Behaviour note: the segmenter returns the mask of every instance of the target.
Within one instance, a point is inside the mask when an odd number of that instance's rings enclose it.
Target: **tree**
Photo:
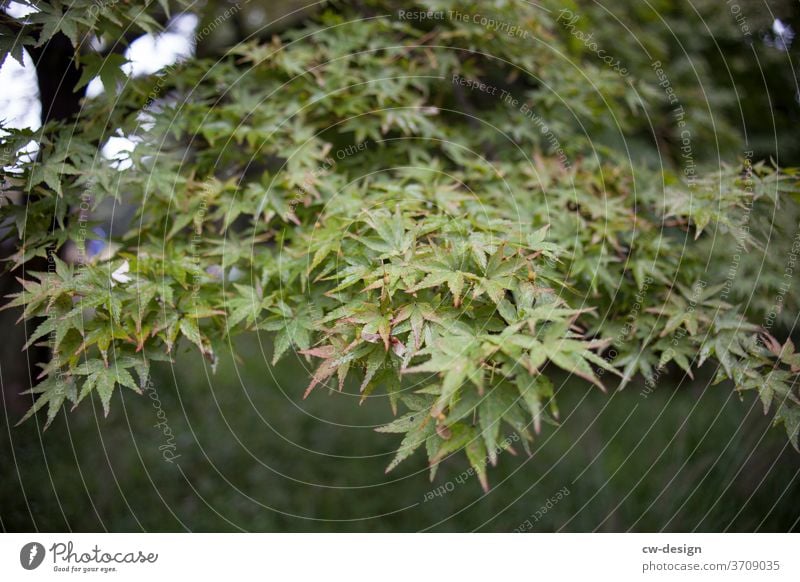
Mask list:
[[[314,365],[304,396],[323,389],[360,391],[362,399],[386,398],[398,418],[378,431],[405,435],[387,471],[424,446],[433,473],[445,457],[463,450],[486,489],[488,464],[518,441],[525,450],[546,423],[558,422],[554,371],[566,371],[605,391],[610,380],[622,389],[638,375],[650,390],[669,366],[690,376],[708,360],[717,367],[716,380],[758,395],[797,448],[800,412],[796,383],[800,360],[791,339],[777,340],[785,307],[797,307],[782,278],[796,262],[797,172],[754,160],[750,147],[738,153],[735,126],[715,123],[702,93],[693,89],[684,69],[667,67],[675,45],[654,46],[645,62],[605,42],[599,9],[501,2],[428,2],[413,9],[383,0],[337,3],[274,37],[240,41],[218,58],[195,58],[152,76],[128,79],[122,72],[123,56],[86,51],[89,36],[114,37],[130,23],[148,30],[158,22],[124,3],[56,5],[5,27],[17,40],[2,49],[18,55],[19,47],[63,34],[71,40],[84,84],[99,75],[106,92],[83,103],[71,120],[51,121],[40,132],[37,159],[18,156],[4,180],[4,192],[26,192],[25,205],[6,194],[2,217],[16,228],[5,234],[17,246],[8,268],[21,272],[23,289],[7,304],[40,321],[27,346],[43,342],[53,349],[24,420],[46,406],[48,425],[63,407],[95,394],[108,414],[115,393],[145,388],[152,362],[169,359],[181,343],[195,346],[213,367],[232,334],[268,333],[273,345],[273,363],[293,351]],[[101,253],[91,250],[97,209],[110,206],[127,218],[115,223]],[[127,168],[101,158],[101,147],[113,135],[127,135],[136,145]],[[764,290],[784,289],[778,306],[765,292],[755,302],[739,288],[755,267],[768,269]],[[6,146],[14,152],[33,137],[29,131],[7,129]],[[47,272],[29,272],[25,266],[36,257],[49,261]],[[722,151],[729,164],[707,166]],[[152,10],[165,15],[170,7],[163,1]],[[96,5],[96,19],[84,17]]]

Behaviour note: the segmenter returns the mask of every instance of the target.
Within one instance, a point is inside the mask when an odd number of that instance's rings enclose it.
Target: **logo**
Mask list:
[[[29,542],[23,546],[20,552],[20,562],[23,568],[27,570],[32,570],[40,566],[44,559],[45,555],[45,549],[43,545],[37,542]]]

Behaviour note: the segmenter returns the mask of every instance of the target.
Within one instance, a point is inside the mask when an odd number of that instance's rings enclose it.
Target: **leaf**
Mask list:
[[[15,60],[20,67],[24,66],[24,44],[32,44],[32,39],[28,36],[19,36],[6,26],[0,24],[0,68],[4,65],[9,56]]]
[[[539,434],[541,430],[541,423],[544,407],[553,397],[553,386],[549,379],[540,374],[532,377],[526,374],[520,374],[517,379],[517,384],[520,393],[533,418],[535,432]]]
[[[188,318],[184,318],[180,320],[179,328],[184,337],[194,344],[200,349],[201,353],[205,353],[206,349],[202,335],[195,320]]]
[[[789,403],[784,402],[780,406],[776,415],[776,420],[782,421],[785,427],[788,438],[795,450],[800,451],[800,447],[798,441],[798,435],[800,435],[800,406],[787,404]]]
[[[367,358],[364,378],[359,390],[359,391],[363,393],[376,373],[384,363],[388,354],[379,348],[374,348]]]
[[[80,90],[96,77],[100,78],[103,84],[105,91],[112,95],[116,94],[118,85],[124,85],[127,80],[127,76],[122,68],[128,61],[123,55],[116,53],[111,53],[106,55],[87,54],[84,58],[84,65],[82,71],[81,76],[74,89],[76,91]]]
[[[394,469],[397,465],[410,456],[419,448],[434,431],[434,424],[428,415],[424,414],[419,414],[416,420],[412,421],[410,429],[408,430],[399,447],[395,456],[384,472],[388,473]]]
[[[58,412],[61,408],[65,400],[76,401],[76,390],[74,382],[71,378],[64,379],[54,375],[44,380],[32,389],[22,394],[33,394],[38,395],[34,403],[21,419],[17,422],[16,426],[18,426],[27,420],[47,404],[48,407],[47,416],[44,428],[46,430],[55,418]]]
[[[489,486],[486,469],[486,465],[487,453],[486,448],[481,438],[475,437],[466,445],[465,450],[470,464],[475,470],[484,493],[488,493]]]
[[[561,352],[556,345],[555,347],[545,347],[545,351],[549,359],[556,365],[564,370],[574,374],[598,386],[605,393],[607,389],[596,375],[591,367],[581,354],[573,351]]]
[[[330,377],[336,372],[338,367],[336,360],[330,359],[324,361],[317,369],[303,395],[303,399],[307,398],[316,386]]]
[[[447,456],[461,450],[473,442],[480,442],[480,436],[474,428],[461,423],[458,423],[450,427],[450,437],[442,442],[435,456],[429,460],[431,464],[437,464]],[[484,464],[485,462],[485,454],[484,456]]]
[[[108,416],[110,409],[110,402],[116,382],[114,376],[106,371],[105,371],[92,376],[95,390],[100,397],[103,408],[104,415]]]
[[[553,243],[545,242],[546,236],[551,225],[547,225],[528,235],[527,245],[530,250],[537,251],[547,258],[555,259],[564,252],[559,246]]]
[[[419,412],[411,412],[397,419],[386,425],[384,425],[375,429],[376,432],[385,433],[406,433],[418,426],[422,418],[426,418],[426,415]]]
[[[274,340],[273,357],[271,362],[273,366],[278,362],[283,354],[287,351],[291,344],[291,339],[287,329],[281,329],[276,335]]]
[[[496,391],[491,389],[480,404],[478,418],[488,457],[492,465],[496,465],[497,461],[497,453],[502,417],[506,410],[506,406],[502,399],[498,397]]]

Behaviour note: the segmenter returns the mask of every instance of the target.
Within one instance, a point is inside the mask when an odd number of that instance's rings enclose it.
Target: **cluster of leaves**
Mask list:
[[[128,0],[56,0],[48,2],[33,0],[17,0],[16,11],[22,10],[26,15],[21,18],[11,18],[4,14],[0,29],[0,66],[8,56],[23,64],[23,53],[26,47],[41,47],[59,34],[65,35],[76,49],[76,57],[84,56],[86,60],[84,72],[87,77],[86,82],[92,78],[89,73],[99,73],[108,57],[100,58],[94,53],[86,51],[92,43],[124,43],[133,32],[148,33],[158,32],[161,28],[158,17],[170,15],[171,9],[169,0],[149,0],[133,3]],[[107,70],[111,71],[111,66],[119,66],[119,61],[109,62]],[[180,6],[188,4],[183,2],[172,2]]]
[[[680,181],[675,173],[626,164],[626,158],[608,149],[600,160],[580,136],[580,127],[606,123],[603,108],[629,112],[637,84],[610,77],[604,65],[593,64],[601,97],[564,75],[557,51],[532,51],[522,40],[472,23],[447,22],[430,29],[386,15],[364,20],[347,5],[273,41],[238,44],[220,61],[190,60],[165,78],[128,79],[117,95],[88,100],[79,120],[80,134],[54,124],[44,127],[36,160],[21,159],[4,184],[3,218],[17,225],[2,235],[18,244],[9,265],[21,271],[34,256],[48,259],[55,266],[44,273],[25,272],[22,291],[9,303],[40,322],[28,344],[43,340],[54,353],[33,393],[39,395],[26,418],[46,405],[49,424],[63,405],[97,392],[107,413],[116,385],[138,391],[146,384],[150,361],[169,358],[181,341],[194,345],[213,365],[231,334],[247,331],[274,333],[274,362],[294,350],[316,365],[305,395],[324,385],[341,391],[355,375],[363,400],[385,396],[399,418],[381,430],[405,435],[389,470],[424,445],[433,475],[440,460],[463,449],[486,487],[486,468],[508,444],[505,431],[514,431],[526,450],[545,422],[558,422],[553,372],[563,370],[605,390],[605,375],[617,376],[623,386],[639,373],[650,379],[672,362],[690,375],[709,358],[719,365],[718,380],[730,379],[740,391],[755,390],[797,447],[800,412],[796,386],[798,362],[791,342],[781,343],[745,318],[745,310],[726,300],[724,277],[706,266],[727,262],[728,241],[742,241],[742,213],[768,223],[778,204],[796,207],[796,181],[792,172],[736,164],[691,185]],[[537,42],[562,43],[553,18],[532,5],[438,2],[425,8],[476,12],[525,27]],[[453,75],[493,82],[537,106],[568,152],[566,162],[535,123],[497,97],[463,94]],[[115,223],[104,254],[88,256],[86,246],[97,210],[110,203],[129,219]],[[136,139],[128,169],[122,170],[97,155],[106,140],[117,133]],[[571,123],[548,104],[554,85],[570,101]],[[31,132],[9,130],[8,144],[26,144]],[[748,229],[745,245],[766,244],[757,228]],[[29,195],[26,205],[12,203],[20,190]],[[372,1],[368,5],[392,11],[393,3]]]

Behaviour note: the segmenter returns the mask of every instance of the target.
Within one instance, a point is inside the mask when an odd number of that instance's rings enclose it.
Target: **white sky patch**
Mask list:
[[[104,145],[101,150],[103,157],[111,161],[111,166],[119,170],[125,170],[131,167],[133,163],[130,154],[134,151],[138,139],[134,137],[118,136],[111,136]]]
[[[41,107],[36,70],[31,57],[28,52],[24,51],[22,66],[15,59],[9,56],[0,70],[0,114],[0,118],[6,126],[16,128],[29,128],[35,130],[41,126]]]
[[[198,16],[191,14],[176,16],[170,22],[165,32],[156,35],[148,34],[142,36],[133,41],[125,52],[125,56],[130,62],[123,66],[123,71],[128,75],[134,77],[153,74],[166,67],[191,57],[194,53],[194,33],[199,21]],[[86,95],[90,98],[96,97],[104,91],[103,85],[99,78],[95,78],[88,85]]]
[[[194,37],[199,21],[199,17],[195,14],[188,13],[175,16],[168,25],[168,30],[177,34],[185,36],[191,43],[194,47]]]
[[[142,36],[132,43],[126,52],[126,56],[130,62],[122,68],[129,76],[138,76],[152,74],[165,67],[192,56],[194,49],[191,41],[184,35],[168,32],[155,36],[150,35]]]
[[[37,8],[31,5],[25,4],[21,2],[16,2],[12,1],[4,8],[8,15],[14,18],[21,18],[39,11]]]
[[[23,51],[23,66],[9,55],[0,69],[0,85],[3,89],[0,93],[0,120],[5,127],[20,129],[27,128],[37,131],[41,126],[41,107],[36,70],[29,52]],[[33,140],[17,152],[27,154],[23,159],[30,160],[38,151],[39,147],[37,141]],[[7,166],[2,169],[8,172],[20,171],[12,166]]]

